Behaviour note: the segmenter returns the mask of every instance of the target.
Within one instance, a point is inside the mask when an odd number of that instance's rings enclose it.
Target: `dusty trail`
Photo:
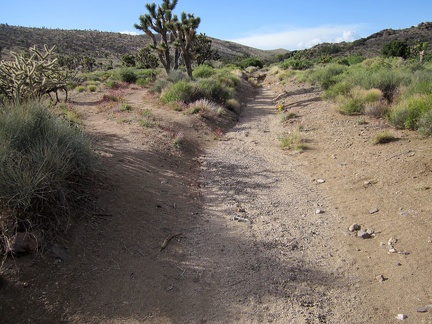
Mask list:
[[[155,127],[148,128],[118,121],[130,116],[98,109],[101,93],[76,95],[74,105],[83,116],[86,131],[94,137],[104,176],[96,185],[95,200],[96,210],[88,210],[74,232],[63,242],[69,256],[63,260],[51,257],[29,256],[6,262],[4,274],[7,281],[0,285],[0,323],[250,323],[265,322],[290,323],[395,323],[397,313],[409,313],[406,323],[430,323],[430,313],[416,313],[416,307],[430,304],[430,289],[424,283],[430,282],[430,191],[415,188],[430,188],[432,174],[429,143],[406,132],[399,131],[400,141],[378,148],[370,144],[371,137],[386,126],[378,119],[360,127],[354,118],[338,115],[327,103],[320,101],[316,88],[292,83],[285,85],[268,82],[243,111],[237,124],[218,141],[212,140],[212,131],[201,117],[186,115],[159,107],[144,89],[135,89],[124,96],[135,109],[152,109]],[[310,149],[301,155],[278,148],[278,135],[301,124]],[[275,111],[274,93],[270,90],[288,93],[284,106],[299,117],[291,124],[283,124]],[[378,231],[375,239],[363,240],[346,229],[355,222]],[[397,247],[411,254],[389,254],[382,245],[390,237],[398,237]],[[178,150],[170,141],[181,130],[187,130],[188,147]],[[206,140],[212,141],[198,159],[195,148]],[[368,211],[372,207],[380,207],[379,213],[371,216]],[[392,158],[398,152],[412,152],[416,153]],[[381,282],[375,280],[380,273],[386,279]],[[326,184],[317,183],[318,178],[325,178]]]
[[[180,322],[251,322],[272,321],[282,323],[359,323],[366,319],[349,312],[357,306],[356,296],[347,287],[353,288],[356,278],[350,278],[347,264],[344,259],[343,251],[339,251],[334,236],[336,218],[314,182],[301,173],[295,156],[286,154],[277,145],[281,122],[275,117],[271,91],[262,90],[256,99],[244,112],[239,123],[201,158],[204,205],[200,219],[194,230],[183,243],[187,257],[184,262],[195,271],[195,288],[193,292],[198,300],[205,301],[204,305],[185,305],[191,312],[184,317],[179,318]],[[316,213],[317,208],[326,212],[320,214]]]

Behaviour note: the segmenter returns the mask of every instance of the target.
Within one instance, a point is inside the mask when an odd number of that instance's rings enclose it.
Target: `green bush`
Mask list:
[[[197,99],[205,98],[211,101],[218,103],[223,104],[229,99],[233,96],[233,90],[230,88],[224,85],[219,81],[214,79],[200,79],[195,84],[195,92],[197,96]]]
[[[351,89],[351,85],[350,85],[346,82],[339,82],[326,89],[324,92],[322,96],[324,99],[329,100],[334,99],[340,96],[345,96],[349,93]]]
[[[419,118],[418,125],[418,129],[421,134],[425,136],[432,136],[432,109],[425,113]]]
[[[239,62],[239,66],[244,69],[251,66],[261,68],[263,68],[264,65],[263,65],[262,61],[256,58],[248,58],[244,59]]]
[[[137,74],[136,74],[135,70],[126,68],[125,69],[121,69],[119,72],[119,78],[122,82],[131,83],[135,83],[138,78]]]
[[[176,83],[173,83],[167,86],[167,88],[162,91],[161,98],[162,102],[167,103],[174,103],[178,102],[189,103],[195,101],[197,98],[195,91],[195,88],[191,82],[181,80]]]
[[[365,109],[364,103],[359,100],[359,99],[351,97],[343,97],[345,98],[340,98],[340,100],[337,108],[340,113],[346,115],[353,115],[362,114],[364,111],[364,107]]]
[[[76,87],[75,90],[80,93],[85,91],[86,89],[84,86],[80,85]]]
[[[390,121],[397,127],[401,128],[405,128],[415,130],[419,128],[419,122],[428,112],[432,110],[432,95],[424,96],[426,95],[416,95],[402,100],[394,107],[390,113]],[[424,128],[426,126],[421,126]]]
[[[318,83],[324,90],[328,89],[332,86],[337,83],[336,77],[342,74],[347,70],[347,66],[339,64],[332,63],[330,64],[317,66],[315,69],[311,70],[310,74],[308,78],[311,83]]]
[[[239,101],[233,98],[232,98],[228,100],[227,100],[225,104],[225,105],[227,109],[236,113],[240,113],[241,111],[241,105]]]
[[[206,65],[200,65],[195,68],[193,72],[193,77],[196,78],[208,78],[212,76],[216,73],[215,69],[213,67]]]
[[[34,103],[23,105],[6,107],[0,115],[0,197],[1,205],[11,211],[8,221],[15,230],[19,226],[26,226],[39,227],[43,230],[47,228],[61,226],[61,215],[66,215],[69,205],[73,200],[71,194],[73,185],[91,171],[93,158],[88,139],[75,127],[70,127],[69,123],[63,119],[55,117],[44,107]]]
[[[97,86],[95,85],[88,85],[87,88],[87,90],[91,92],[95,92],[97,90]]]
[[[392,42],[385,44],[381,52],[383,56],[388,57],[401,57],[405,59],[408,58],[408,57],[410,53],[410,49],[408,45],[405,41],[392,41]]]
[[[397,140],[397,139],[392,133],[387,130],[379,133],[378,133],[373,137],[372,142],[372,143],[376,145],[379,144],[384,144],[392,142]]]
[[[300,59],[288,59],[281,63],[280,66],[283,69],[303,70],[305,70],[310,68],[313,66],[313,62],[308,60]]]

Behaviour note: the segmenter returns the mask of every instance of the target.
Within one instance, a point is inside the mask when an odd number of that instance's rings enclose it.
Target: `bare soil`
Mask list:
[[[94,181],[93,199],[72,230],[59,244],[61,253],[54,255],[32,255],[6,260],[1,271],[0,294],[0,323],[240,323],[398,323],[397,314],[406,314],[406,323],[432,323],[432,243],[431,200],[432,174],[431,139],[420,138],[415,132],[390,129],[385,121],[356,116],[342,116],[328,103],[321,100],[319,88],[292,83],[281,84],[275,76],[268,76],[259,90],[245,85],[240,94],[246,104],[240,116],[229,112],[222,117],[184,114],[162,106],[146,89],[130,87],[121,94],[134,110],[124,113],[101,102],[104,92],[72,94],[72,105],[82,115],[85,129],[94,139],[95,150],[100,157],[98,177]],[[308,148],[302,153],[279,148],[279,136],[297,129],[306,142]],[[383,145],[372,145],[372,136],[388,128],[399,140]],[[347,229],[354,223],[373,231],[372,238],[364,239]],[[294,117],[283,122],[275,107],[280,104]],[[137,123],[146,108],[153,112],[144,127]]]

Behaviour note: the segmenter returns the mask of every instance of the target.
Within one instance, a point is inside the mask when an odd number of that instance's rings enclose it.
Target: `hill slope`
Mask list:
[[[0,45],[4,58],[8,59],[10,51],[20,52],[29,48],[35,45],[41,49],[45,43],[50,46],[56,45],[58,54],[81,55],[91,55],[100,59],[111,59],[116,60],[120,59],[122,55],[129,53],[133,53],[146,46],[150,39],[145,35],[141,35],[137,36],[110,32],[104,32],[92,30],[70,30],[39,28],[30,28],[26,27],[12,26],[5,24],[0,24]],[[289,51],[283,50],[265,51],[234,43],[220,40],[212,38],[214,48],[217,49],[222,58],[228,59],[232,59],[236,57],[251,56],[257,57],[265,60],[274,58],[275,54],[279,53],[284,54]]]

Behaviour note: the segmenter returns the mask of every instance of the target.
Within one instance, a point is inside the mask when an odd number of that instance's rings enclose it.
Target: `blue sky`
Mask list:
[[[422,22],[432,21],[432,0],[387,0],[339,1],[311,0],[307,1],[273,0],[262,1],[252,0],[247,1],[231,0],[180,0],[174,12],[178,14],[182,12],[192,13],[201,18],[201,23],[198,31],[212,37],[232,41],[262,49],[270,49],[283,48],[291,50],[308,48],[322,42],[352,41],[387,28],[398,29],[415,26]],[[69,29],[83,29],[116,32],[139,32],[132,26],[139,21],[138,17],[146,12],[145,4],[154,2],[159,5],[163,0],[125,0],[121,1],[103,0],[0,0],[0,22],[18,26]]]

